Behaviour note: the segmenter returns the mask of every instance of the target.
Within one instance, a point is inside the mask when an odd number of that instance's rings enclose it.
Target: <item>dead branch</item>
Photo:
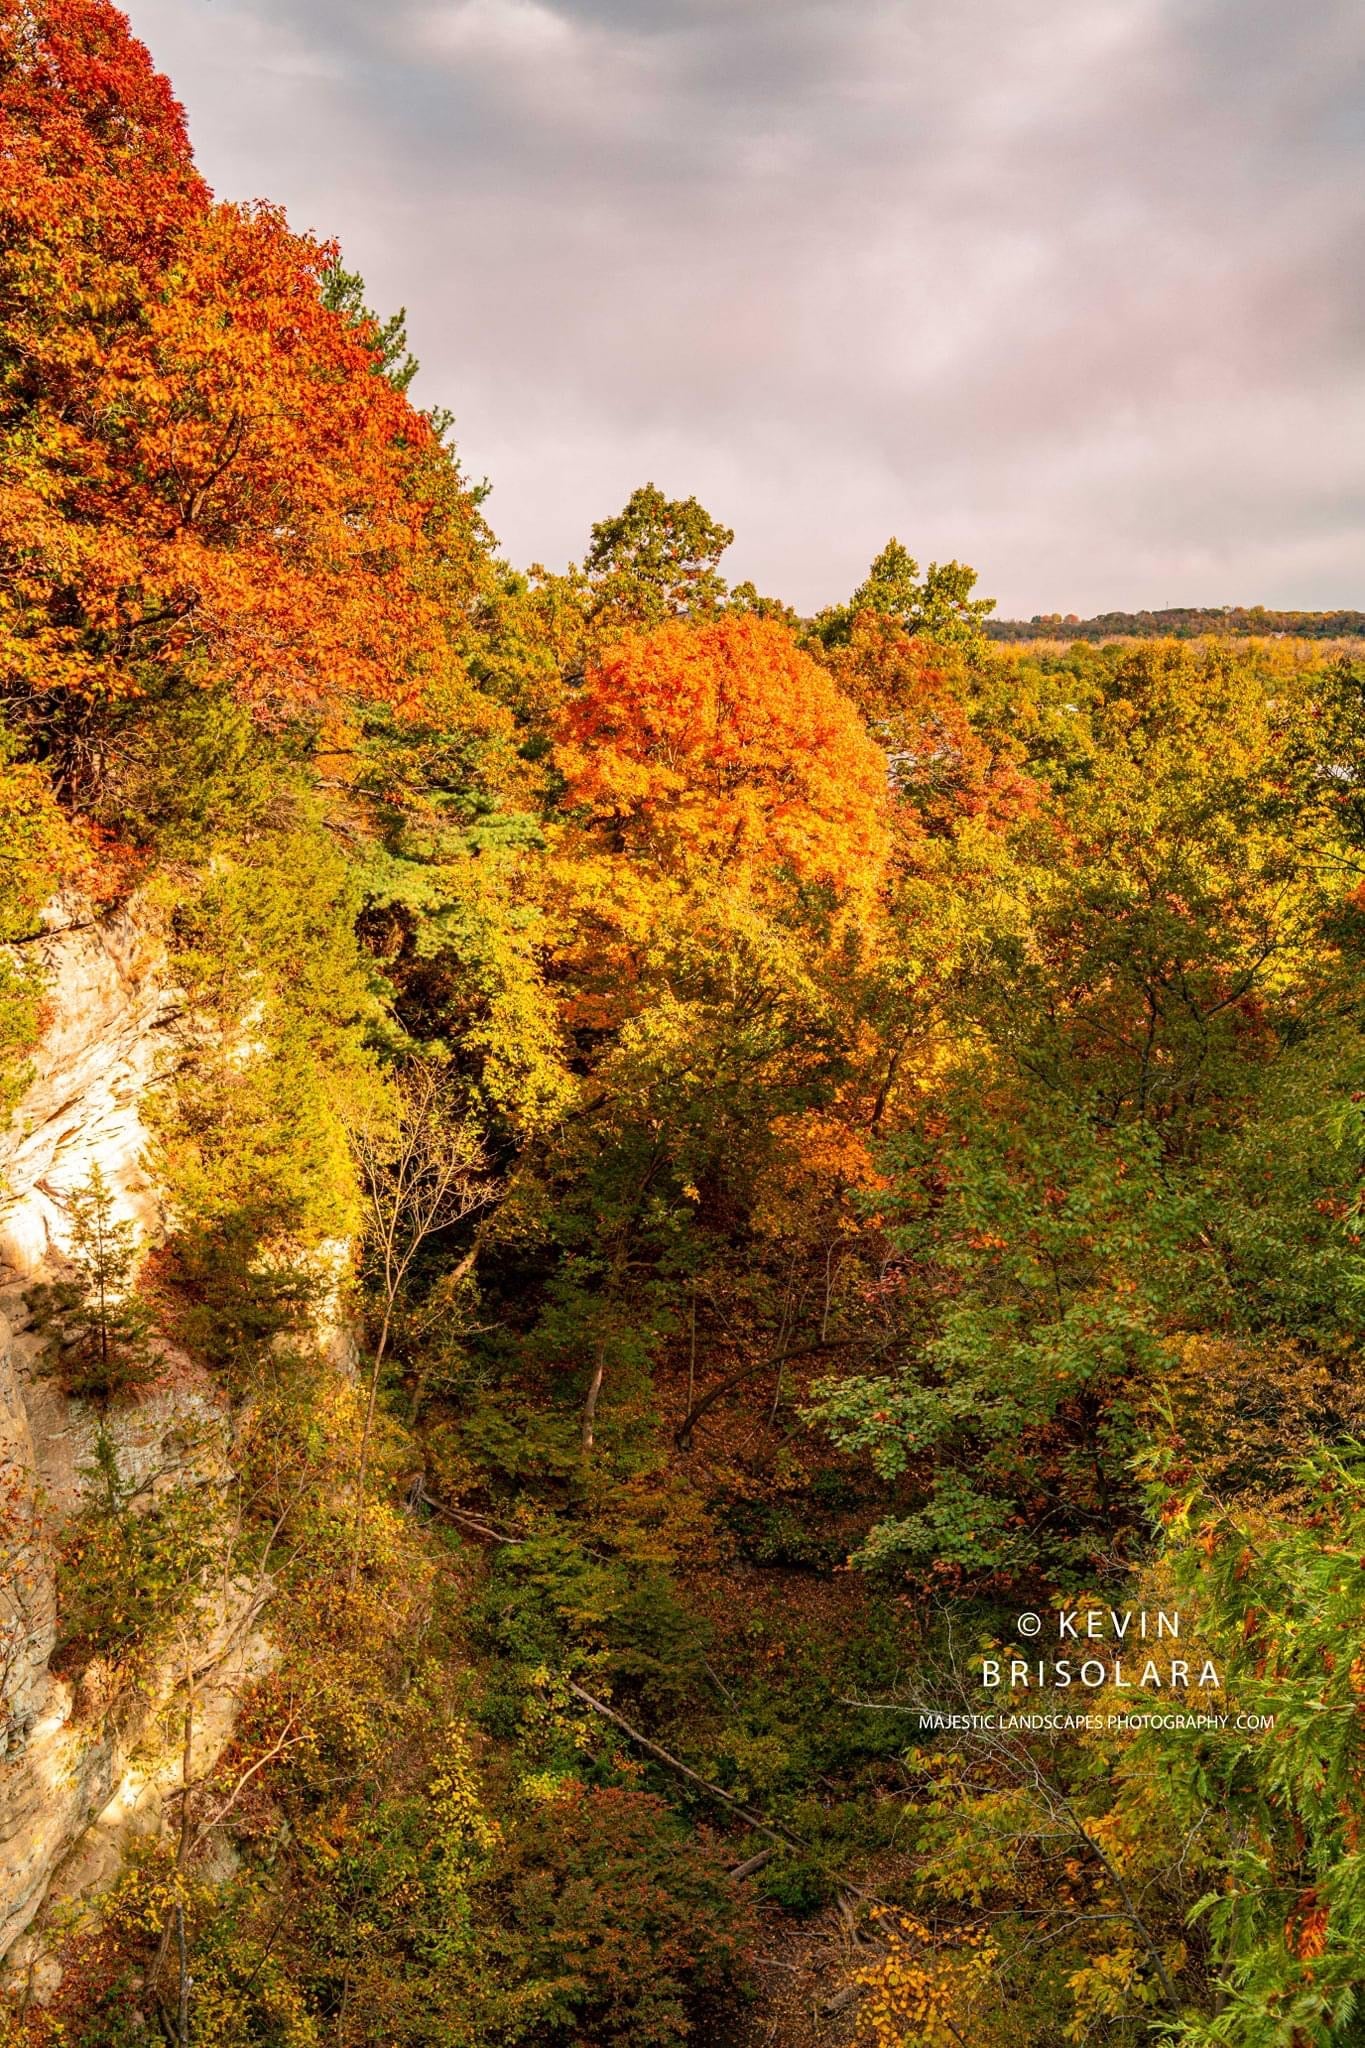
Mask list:
[[[749,1826],[782,1846],[804,1849],[808,1846],[799,1837],[753,1813],[722,1788],[707,1780],[662,1746],[643,1734],[615,1710],[569,1678],[565,1682],[569,1691],[587,1707],[622,1730],[630,1740],[706,1793],[740,1815]]]

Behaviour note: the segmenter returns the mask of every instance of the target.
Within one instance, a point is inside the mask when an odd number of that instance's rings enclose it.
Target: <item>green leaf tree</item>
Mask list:
[[[717,568],[721,557],[734,540],[734,533],[711,518],[695,497],[672,501],[652,482],[636,489],[619,514],[595,524],[583,567],[591,590],[591,609],[594,623],[641,627],[654,626],[671,617],[711,617],[721,608],[727,587]]]
[[[995,607],[995,600],[972,596],[978,579],[975,570],[955,560],[930,564],[921,581],[918,563],[894,535],[871,563],[868,575],[845,605],[832,607],[818,615],[814,623],[817,635],[829,648],[846,644],[856,619],[867,611],[890,621],[908,635],[926,635],[949,643],[976,643],[981,637],[981,624]]]

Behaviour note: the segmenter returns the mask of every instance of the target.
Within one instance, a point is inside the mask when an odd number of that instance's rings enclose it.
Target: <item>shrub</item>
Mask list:
[[[691,2034],[689,2007],[698,1995],[734,1985],[751,1928],[746,1903],[726,1877],[722,1849],[684,1829],[661,1799],[640,1791],[616,1788],[585,1790],[576,1785],[548,1811],[540,1807],[509,1837],[504,1868],[508,1930],[530,1973],[547,1992],[539,2038],[547,2043],[583,2039],[583,2029],[602,2048],[618,2043],[644,2048],[686,2040]]]
[[[112,1439],[103,1428],[97,1437],[88,1503],[71,1528],[60,1552],[58,1583],[61,1650],[68,1666],[103,1653],[122,1663],[140,1657],[168,1638],[196,1598],[214,1553],[211,1517],[206,1514],[201,1489],[176,1484],[149,1496],[123,1476]]]

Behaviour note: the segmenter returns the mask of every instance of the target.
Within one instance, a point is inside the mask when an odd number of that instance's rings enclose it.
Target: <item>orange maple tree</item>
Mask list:
[[[826,671],[802,651],[782,624],[760,617],[734,613],[708,623],[668,622],[649,634],[629,636],[590,666],[582,688],[565,705],[556,757],[569,805],[587,807],[623,852],[687,870],[702,862],[725,869],[785,870],[799,882],[825,885],[839,897],[874,890],[888,854],[886,760]]]
[[[895,823],[902,836],[952,837],[966,819],[980,819],[990,830],[1001,831],[1039,803],[1038,785],[1022,766],[1022,748],[999,733],[990,738],[971,720],[966,699],[972,679],[958,647],[906,633],[895,620],[865,609],[854,617],[848,637],[825,657],[837,682],[887,750],[896,799]]]
[[[320,283],[334,250],[290,231],[276,208],[215,205],[193,168],[180,110],[121,15],[104,0],[29,0],[0,18],[0,692],[52,727],[71,706],[144,693],[167,675],[228,687],[269,720],[295,716],[344,697],[411,705],[452,665],[452,621],[475,584],[484,534],[474,502],[428,421],[379,373],[375,331],[327,307]]]

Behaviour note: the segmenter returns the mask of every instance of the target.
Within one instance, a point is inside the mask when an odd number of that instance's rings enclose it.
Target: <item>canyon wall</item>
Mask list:
[[[22,1972],[41,1953],[34,1935],[20,1939],[46,1901],[77,1896],[108,1881],[130,1834],[159,1826],[166,1795],[180,1781],[179,1737],[162,1712],[180,1674],[169,1667],[133,1686],[95,1662],[71,1679],[50,1668],[57,1640],[56,1549],[85,1491],[101,1419],[116,1447],[121,1471],[149,1489],[222,1477],[229,1446],[229,1421],[220,1391],[184,1354],[163,1346],[155,1380],[105,1407],[67,1397],[50,1369],[24,1300],[27,1287],[65,1272],[71,1196],[98,1166],[143,1245],[158,1240],[163,1219],[148,1165],[148,1098],[174,1067],[180,1006],[156,932],[134,907],[105,918],[58,906],[37,946],[46,978],[45,1023],[26,1092],[0,1142],[0,1777],[0,1956]],[[237,1689],[267,1655],[241,1587],[224,1586],[191,1653],[204,1675],[195,1713],[194,1765],[211,1762],[228,1739]]]

